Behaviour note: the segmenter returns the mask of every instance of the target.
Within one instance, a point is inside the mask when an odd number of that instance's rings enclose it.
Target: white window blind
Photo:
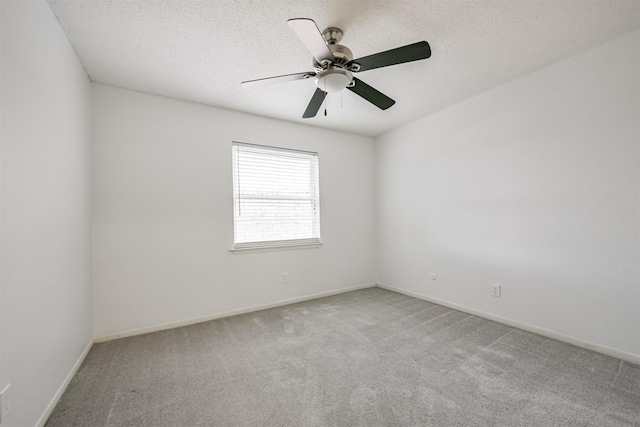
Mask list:
[[[320,218],[319,195],[318,158],[317,153],[233,142],[234,243],[235,249],[271,247],[320,243]]]

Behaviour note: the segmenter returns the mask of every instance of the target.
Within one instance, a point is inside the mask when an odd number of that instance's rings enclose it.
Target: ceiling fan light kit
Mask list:
[[[314,71],[273,77],[242,82],[243,86],[248,88],[270,84],[306,79],[314,77],[317,88],[303,115],[303,119],[315,116],[328,93],[337,93],[346,88],[383,110],[393,106],[395,101],[353,76],[353,73],[429,58],[431,54],[429,43],[423,41],[360,58],[354,60],[351,50],[345,46],[338,44],[342,39],[344,33],[337,27],[328,27],[321,34],[313,20],[306,18],[298,18],[287,21],[290,27],[312,54]]]
[[[339,92],[347,87],[353,80],[353,76],[351,72],[347,70],[338,68],[331,68],[318,73],[315,77],[317,87],[322,90],[328,93],[332,93]]]

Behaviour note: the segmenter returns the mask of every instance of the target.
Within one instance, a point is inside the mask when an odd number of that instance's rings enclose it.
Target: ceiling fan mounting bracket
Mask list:
[[[322,35],[325,40],[329,45],[336,44],[340,42],[343,36],[343,31],[336,27],[329,27],[322,32]]]

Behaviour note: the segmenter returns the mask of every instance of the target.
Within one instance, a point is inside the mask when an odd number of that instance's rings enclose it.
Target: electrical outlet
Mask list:
[[[288,273],[282,273],[281,278],[283,284],[289,283],[288,282]]]
[[[497,284],[492,284],[492,296],[495,297],[500,298],[501,296],[501,285]]]
[[[10,394],[10,390],[11,384],[8,384],[0,393],[0,422],[4,421],[8,415],[12,408],[12,404]]]

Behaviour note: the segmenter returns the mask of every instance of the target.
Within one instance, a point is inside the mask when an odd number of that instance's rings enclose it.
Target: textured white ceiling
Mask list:
[[[92,81],[290,121],[374,136],[431,113],[640,27],[640,1],[519,1],[439,1],[255,0],[175,1],[109,0],[77,1],[49,0],[52,8]],[[396,105],[383,112],[347,90],[327,97],[328,115],[319,114],[310,120],[300,118],[315,89],[314,80],[304,80],[248,90],[240,86],[241,81],[312,70],[312,57],[288,26],[287,19],[301,17],[314,19],[321,31],[328,26],[338,26],[345,33],[341,44],[350,48],[356,58],[423,40],[430,42],[433,53],[430,59],[357,73],[360,79],[396,100]]]

